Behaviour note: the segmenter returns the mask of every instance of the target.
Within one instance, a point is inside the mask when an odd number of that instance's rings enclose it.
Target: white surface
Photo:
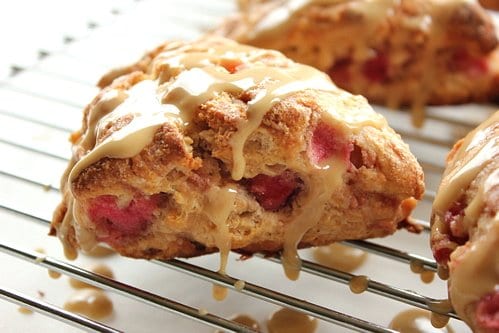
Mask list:
[[[0,84],[0,170],[45,184],[57,184],[66,163],[59,158],[69,157],[69,147],[66,142],[67,130],[79,127],[82,108],[97,91],[93,84],[106,69],[133,60],[165,38],[193,38],[203,30],[218,23],[221,17],[233,9],[229,1],[146,1],[138,2],[115,0],[78,2],[55,0],[41,2],[22,0],[10,4],[0,12],[3,31],[0,41],[4,46],[0,60],[0,75],[10,65],[26,66],[30,69]],[[398,312],[410,306],[368,293],[353,296],[346,286],[302,273],[300,280],[296,282],[286,280],[280,266],[258,258],[242,262],[231,256],[227,272],[233,277],[293,295],[299,298],[386,326]],[[104,261],[114,270],[116,279],[182,303],[226,317],[240,312],[250,315],[263,322],[278,307],[232,291],[223,303],[212,300],[210,284],[148,262],[114,256],[103,260],[81,256],[75,263],[83,266],[96,261]],[[105,323],[128,332],[214,332],[212,328],[109,292],[115,305],[115,313]],[[45,269],[0,253],[0,285],[36,297],[39,291],[44,292],[43,300],[61,306],[72,292],[64,276],[57,280],[49,278]],[[48,255],[63,259],[58,239],[47,236],[48,226],[0,209],[0,243],[31,251],[39,247],[46,249]],[[49,220],[60,198],[59,194],[0,173],[0,203]],[[423,284],[407,265],[370,255],[367,263],[355,273],[368,275],[372,279],[437,298],[446,297],[445,283],[437,279],[429,285]],[[0,332],[66,332],[79,331],[67,325],[39,314],[23,315],[17,311],[18,306],[0,300]],[[416,236],[404,231],[378,242],[431,258],[427,233]],[[448,148],[433,148],[411,141],[411,149],[423,159],[441,165]],[[455,133],[447,127],[431,121],[419,133],[454,139]],[[407,114],[382,111],[392,123],[408,131]],[[218,255],[211,255],[188,261],[213,269],[217,269]],[[349,331],[320,321],[318,332],[340,332]],[[429,202],[424,202],[418,207],[416,217],[429,220]],[[428,189],[435,190],[440,175],[427,173]],[[39,63],[35,58],[39,49],[51,51],[51,55]],[[452,320],[451,324],[455,332],[470,332],[462,323]],[[465,106],[463,112],[479,109],[489,113],[494,106]],[[11,145],[15,143],[49,153],[45,155]],[[78,40],[66,46],[62,43],[64,36],[73,36]],[[97,22],[99,26],[92,30],[87,28],[88,22]],[[119,10],[119,15],[111,14],[112,9]],[[301,251],[306,258],[311,251]]]

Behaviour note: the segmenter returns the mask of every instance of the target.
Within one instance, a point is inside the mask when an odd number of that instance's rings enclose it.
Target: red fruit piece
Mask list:
[[[353,149],[353,144],[345,140],[338,132],[335,128],[324,123],[319,123],[312,133],[312,135],[309,153],[311,159],[315,164],[319,164],[332,156],[336,156],[347,162]]]
[[[499,292],[496,291],[483,297],[478,303],[476,311],[477,326],[491,330],[499,330]]]
[[[350,69],[352,62],[350,58],[344,58],[346,59],[341,59],[335,62],[333,66],[327,71],[334,83],[341,87],[348,87],[351,80]]]
[[[455,247],[449,242],[451,241],[442,241],[440,245],[439,243],[433,250],[433,255],[435,259],[438,263],[442,265],[446,265],[449,262],[451,253],[452,253]]]
[[[267,210],[276,210],[285,206],[292,194],[297,190],[301,180],[293,173],[289,171],[286,171],[277,176],[271,176],[260,174],[248,180],[247,187],[248,191],[254,195],[256,199],[263,208]]]
[[[119,207],[115,196],[109,195],[104,195],[93,199],[88,209],[88,214],[91,220],[99,227],[104,227],[110,233],[111,237],[122,235],[130,235],[137,234],[145,228],[150,220],[153,212],[158,206],[159,195],[155,195],[150,197],[138,197],[134,198],[124,207]]]
[[[378,53],[376,56],[368,60],[363,64],[362,71],[365,76],[372,82],[381,82],[387,79],[388,75],[388,65],[389,67],[388,58],[384,53]]]
[[[466,206],[464,202],[460,200],[456,200],[444,214],[444,222],[445,227],[441,230],[441,234],[439,239],[433,246],[433,256],[439,264],[445,265],[450,259],[450,255],[457,247],[465,244],[469,239],[468,231],[465,228],[463,223],[464,213]]]
[[[459,245],[463,245],[468,241],[469,237],[468,232],[463,225],[464,211],[466,207],[464,203],[460,201],[455,201],[451,206],[444,216],[444,220],[448,227],[449,231],[449,240]]]
[[[481,57],[477,57],[470,55],[465,49],[460,49],[455,52],[452,57],[451,62],[449,65],[451,71],[456,71],[465,72],[471,77],[475,77],[483,75],[488,72],[488,65],[486,59]]]

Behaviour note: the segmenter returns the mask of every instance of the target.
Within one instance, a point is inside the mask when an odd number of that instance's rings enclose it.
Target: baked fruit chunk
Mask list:
[[[498,213],[499,203],[499,110],[494,115],[456,144],[448,156],[447,166],[433,206],[431,234],[431,244],[434,255],[441,269],[449,279],[448,286],[450,300],[457,314],[476,332],[499,332],[499,217]]]
[[[338,86],[353,93],[363,95],[371,102],[383,104],[393,108],[409,105],[413,107],[416,124],[421,123],[425,105],[432,104],[440,105],[476,101],[489,101],[499,98],[499,53],[497,37],[490,15],[475,2],[462,0],[355,0],[323,1],[248,0],[240,2],[240,12],[227,20],[216,32],[246,44],[279,50],[295,61],[313,66],[329,74]]]
[[[424,192],[422,171],[416,160],[397,134],[388,127],[383,117],[375,113],[362,97],[354,96],[337,88],[326,75],[311,67],[295,63],[278,52],[240,45],[232,41],[216,37],[206,37],[191,43],[172,42],[162,45],[131,66],[111,72],[101,80],[102,92],[85,108],[82,129],[72,135],[74,157],[61,181],[64,197],[54,216],[51,233],[59,235],[70,254],[72,248],[90,249],[99,242],[105,242],[123,255],[140,258],[190,257],[219,250],[225,259],[229,250],[251,253],[258,251],[275,252],[282,250],[289,274],[296,277],[300,264],[296,248],[325,244],[340,240],[386,236],[394,232],[398,223],[407,217],[415,200]]]

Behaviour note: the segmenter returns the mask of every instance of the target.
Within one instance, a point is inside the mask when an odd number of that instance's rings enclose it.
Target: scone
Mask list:
[[[322,1],[301,0],[240,0],[240,12],[225,22],[216,32],[241,42],[259,47],[277,49],[295,61],[310,65],[328,73],[339,87],[364,96],[371,102],[384,104],[394,108],[407,105],[413,107],[415,124],[421,124],[424,106],[430,104],[449,104],[476,101],[489,101],[499,98],[499,51],[497,37],[491,18],[477,3],[467,0],[329,0]]]
[[[424,191],[422,170],[398,134],[388,127],[384,118],[374,112],[363,98],[338,89],[325,74],[311,67],[293,62],[278,52],[240,45],[232,41],[216,37],[206,37],[192,43],[172,42],[160,46],[134,65],[111,72],[100,81],[104,88],[85,109],[82,129],[72,135],[73,158],[62,180],[64,198],[54,216],[51,233],[58,235],[70,254],[72,248],[90,249],[99,242],[105,242],[123,255],[140,258],[157,258],[190,257],[219,250],[225,259],[229,250],[247,253],[284,251],[283,257],[289,276],[296,277],[300,264],[296,248],[319,245],[341,240],[386,236],[393,233],[410,212],[415,200],[420,198]]]
[[[456,144],[448,156],[447,166],[433,206],[431,234],[431,244],[434,255],[439,265],[449,278],[448,288],[450,300],[457,314],[476,332],[499,332],[499,150],[499,110],[494,115]]]

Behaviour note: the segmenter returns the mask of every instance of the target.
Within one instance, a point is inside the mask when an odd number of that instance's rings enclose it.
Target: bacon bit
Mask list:
[[[476,310],[477,326],[485,328],[491,330],[499,330],[499,292],[496,291],[483,297],[478,303]]]
[[[346,141],[338,132],[335,128],[324,123],[319,123],[312,133],[309,155],[313,163],[319,164],[325,160],[333,156],[337,156],[345,161],[349,161],[351,152],[353,151],[354,147],[352,143]]]
[[[130,235],[137,234],[145,228],[152,217],[153,211],[157,208],[161,200],[161,194],[157,194],[149,197],[140,197],[132,199],[126,207],[119,207],[115,196],[109,195],[104,195],[93,199],[88,209],[88,214],[91,220],[99,227],[104,227],[110,233],[111,239],[123,235]]]
[[[335,62],[327,72],[329,76],[330,76],[334,83],[341,87],[347,87],[351,81],[350,66],[352,65],[352,61],[349,57],[344,59],[341,59]]]
[[[286,171],[277,176],[271,176],[260,174],[253,178],[246,180],[248,181],[247,188],[249,192],[253,194],[259,203],[264,209],[272,211],[280,209],[287,204],[289,199],[295,192],[299,188],[300,180],[298,176],[290,171]]]
[[[386,80],[388,76],[388,65],[389,67],[388,58],[384,53],[378,53],[376,56],[368,60],[363,64],[362,71],[365,76],[372,82],[381,82]]]
[[[481,57],[476,57],[469,54],[467,50],[463,49],[458,49],[453,55],[451,61],[449,65],[449,69],[453,71],[465,72],[468,76],[472,77],[476,77],[484,75],[488,72],[488,65],[486,59]]]

